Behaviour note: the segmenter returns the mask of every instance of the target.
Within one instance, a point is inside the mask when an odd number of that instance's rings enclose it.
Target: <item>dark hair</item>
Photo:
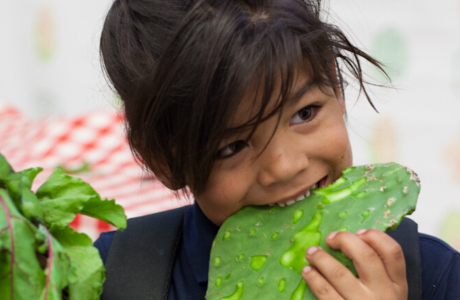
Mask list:
[[[116,0],[107,15],[102,32],[100,47],[104,67],[113,87],[123,101],[126,115],[128,140],[135,157],[174,190],[185,189],[187,184],[193,192],[198,194],[204,190],[215,161],[220,142],[228,133],[249,127],[254,131],[260,123],[279,112],[285,103],[294,80],[295,70],[301,68],[308,62],[313,82],[321,87],[339,87],[343,93],[345,83],[343,66],[358,81],[360,88],[373,106],[365,87],[360,59],[363,58],[383,70],[377,61],[353,45],[338,27],[320,21],[321,8],[320,1],[288,0]],[[255,109],[255,116],[237,128],[227,128],[228,122],[242,100],[248,87],[254,85],[263,89],[262,100]],[[275,87],[281,81],[281,90],[276,107],[269,110],[268,105]]]

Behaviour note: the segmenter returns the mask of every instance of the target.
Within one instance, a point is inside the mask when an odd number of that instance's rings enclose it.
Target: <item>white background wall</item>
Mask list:
[[[355,155],[355,164],[395,161],[408,166],[416,171],[422,179],[422,190],[417,210],[412,217],[418,222],[421,231],[439,236],[460,250],[460,0],[331,0],[329,4],[330,20],[342,27],[352,40],[391,67],[389,71],[396,89],[373,89],[374,102],[381,114],[375,113],[363,98],[356,102],[353,87],[348,88],[349,128]],[[20,0],[12,1],[0,0],[0,102],[13,105],[30,116],[36,118],[53,115],[75,115],[97,109],[113,109],[117,102],[106,86],[100,70],[98,51],[98,40],[104,16],[111,2],[107,0]],[[378,81],[382,78],[368,65],[365,70]]]

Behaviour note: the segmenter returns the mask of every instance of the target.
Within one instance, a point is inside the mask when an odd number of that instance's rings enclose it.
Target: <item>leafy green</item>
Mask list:
[[[78,178],[67,175],[61,168],[57,168],[43,185],[38,189],[36,194],[44,210],[45,217],[45,222],[50,225],[62,228],[68,225],[74,218],[77,213],[79,213],[96,218],[120,228],[126,228],[126,219],[121,206],[115,204],[114,200],[102,200],[95,190],[89,184]]]
[[[93,247],[91,239],[87,235],[80,233],[69,227],[64,228],[66,229],[57,229],[52,232],[53,235],[65,249],[70,259],[71,265],[71,271],[69,275],[69,293],[73,296],[69,299],[85,299],[89,300],[98,299],[102,291],[102,287],[100,283],[104,281],[105,277],[104,268],[97,249]]]
[[[93,247],[91,239],[85,234],[77,232],[68,226],[78,213],[87,215],[109,223],[121,229],[126,228],[126,217],[122,207],[116,204],[114,200],[102,199],[89,184],[78,178],[67,175],[58,167],[35,193],[31,192],[32,183],[41,168],[29,169],[15,173],[4,157],[0,154],[0,294],[3,299],[28,300],[32,299],[49,300],[74,299],[99,299],[105,277],[103,264],[97,249]]]
[[[0,189],[0,245],[1,249],[0,272],[0,294],[6,299],[24,300],[39,299],[40,294],[45,285],[45,275],[36,257],[37,239],[40,234],[37,228],[28,220],[22,216],[5,190]]]

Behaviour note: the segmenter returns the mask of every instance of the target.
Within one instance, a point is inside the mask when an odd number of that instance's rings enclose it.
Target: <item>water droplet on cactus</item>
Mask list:
[[[322,195],[323,197],[321,201],[324,205],[325,204],[336,202],[345,199],[361,187],[361,186],[368,181],[365,177],[358,179],[352,182],[350,186],[341,189],[335,190],[346,182],[346,178],[342,177],[332,184],[328,186],[314,191],[314,194]]]
[[[278,289],[280,292],[284,292],[284,291],[286,287],[286,280],[287,279],[283,278],[278,282]]]
[[[231,277],[231,273],[229,273],[225,278],[225,280],[229,280]]]
[[[353,196],[355,199],[359,199],[363,198],[366,194],[367,192],[365,191],[361,191],[363,192],[360,192],[353,194]]]
[[[241,261],[244,259],[245,255],[244,254],[240,254],[238,257],[238,260]]]
[[[240,281],[237,283],[236,290],[232,295],[219,299],[222,300],[240,300],[243,294],[243,288],[244,286],[243,281]]]
[[[370,210],[367,210],[363,211],[360,215],[363,219],[359,222],[362,223],[367,219],[369,218],[370,214]]]
[[[349,167],[347,168],[346,168],[342,170],[342,174],[345,175],[351,172],[355,169],[357,168],[355,167]]]
[[[305,253],[308,248],[312,246],[319,246],[321,239],[321,234],[318,230],[322,220],[322,213],[315,213],[309,223],[294,234],[292,246],[281,256],[280,260],[280,264],[288,268],[292,268],[300,275],[302,270],[307,264],[309,264],[305,257]]]
[[[219,266],[221,263],[221,257],[218,256],[214,258],[214,266]]]
[[[270,238],[274,240],[275,239],[279,237],[279,232],[274,232],[276,233],[272,234]]]
[[[264,277],[260,277],[258,280],[258,282],[257,282],[259,286],[263,284],[264,282]]]
[[[344,226],[342,227],[337,231],[348,231],[349,228],[346,226]]]
[[[301,280],[298,285],[297,287],[292,294],[290,300],[302,300],[302,299],[304,295],[305,290],[307,289],[307,285],[305,281],[304,281],[302,277]]]
[[[343,211],[339,213],[339,216],[342,218],[344,218],[348,216],[348,211]]]
[[[267,261],[267,256],[265,255],[259,255],[257,256],[253,256],[251,257],[250,268],[255,271],[259,271],[265,264]]]
[[[257,230],[257,229],[254,228],[250,230],[250,235],[252,236],[256,234]]]
[[[218,289],[221,285],[222,283],[222,277],[217,277],[215,284],[215,285]]]
[[[316,207],[316,209],[321,210],[325,209],[324,208],[324,204],[323,203],[319,203]]]
[[[223,238],[222,236],[222,241],[224,241],[230,239],[231,235],[231,231],[229,230],[227,230],[224,234]]]
[[[304,211],[300,209],[296,210],[293,216],[293,223],[295,224],[303,217]]]

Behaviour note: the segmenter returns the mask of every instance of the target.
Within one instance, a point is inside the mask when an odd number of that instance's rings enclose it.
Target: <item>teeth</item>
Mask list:
[[[284,207],[286,205],[283,203],[279,203],[277,204],[281,207]]]
[[[306,197],[303,195],[299,196],[295,201],[300,201],[304,199]]]
[[[316,186],[318,185],[314,184],[311,189],[316,189],[318,187]]]
[[[286,202],[286,206],[287,204],[288,206],[293,204],[297,201],[295,200],[290,200]]]
[[[308,190],[305,196],[305,197],[309,197],[311,195],[310,190]]]

